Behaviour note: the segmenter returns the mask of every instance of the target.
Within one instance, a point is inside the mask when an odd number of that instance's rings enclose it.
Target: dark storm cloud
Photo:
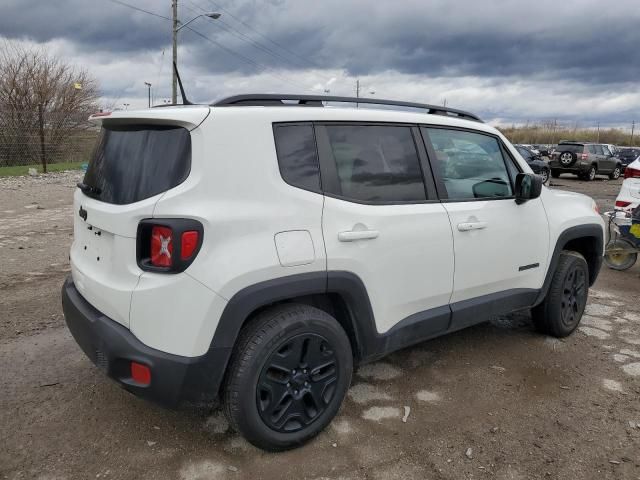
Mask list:
[[[588,1],[544,2],[518,2],[434,1],[378,2],[326,0],[322,2],[292,1],[239,1],[181,0],[181,17],[190,18],[201,11],[223,9],[223,23],[200,19],[192,25],[219,46],[184,29],[180,34],[182,45],[190,55],[183,62],[210,72],[240,71],[253,73],[259,65],[292,70],[306,68],[341,68],[356,76],[392,70],[405,73],[435,76],[534,77],[577,80],[587,84],[607,85],[635,81],[640,63],[639,10],[635,2],[609,2],[605,13],[601,3]],[[5,37],[33,39],[40,42],[63,37],[85,51],[105,51],[126,55],[138,51],[163,49],[169,45],[170,22],[104,0],[4,1],[0,17],[0,34]],[[170,17],[170,0],[125,0],[137,6]],[[233,15],[254,27],[288,50],[281,49],[238,22]],[[220,45],[240,55],[224,50]]]

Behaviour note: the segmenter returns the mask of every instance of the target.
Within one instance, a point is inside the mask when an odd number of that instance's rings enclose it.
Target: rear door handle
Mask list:
[[[344,231],[338,233],[338,240],[342,242],[350,242],[360,240],[376,239],[379,235],[379,232],[375,230],[353,230],[351,231]]]
[[[488,226],[487,222],[465,222],[463,223],[458,223],[457,227],[459,231],[464,231],[477,230],[484,229]]]

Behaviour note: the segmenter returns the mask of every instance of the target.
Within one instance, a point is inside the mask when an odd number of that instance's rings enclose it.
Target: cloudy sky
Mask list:
[[[472,111],[496,125],[554,120],[582,126],[629,126],[632,120],[640,121],[640,4],[635,0],[302,0],[179,0],[179,18],[185,22],[202,12],[215,11],[222,13],[220,20],[200,18],[180,32],[179,65],[188,94],[193,101],[208,102],[226,95],[244,92],[323,93],[325,89],[336,95],[354,95],[356,79],[360,79],[361,95],[442,104]],[[156,104],[170,98],[171,43],[171,13],[171,0],[0,0],[0,37],[38,45],[90,71],[100,82],[105,104],[147,106],[145,81],[152,83]],[[151,13],[135,10],[119,3],[125,3]]]

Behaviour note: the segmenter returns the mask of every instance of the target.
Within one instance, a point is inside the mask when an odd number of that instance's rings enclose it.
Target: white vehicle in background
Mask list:
[[[618,196],[616,199],[615,205],[616,209],[628,210],[632,210],[640,204],[640,159],[636,159],[635,161],[629,164],[625,170],[623,182]]]
[[[534,147],[534,145],[528,144],[522,144],[520,145],[530,150],[536,154],[536,155],[540,155],[540,151],[539,149]]]

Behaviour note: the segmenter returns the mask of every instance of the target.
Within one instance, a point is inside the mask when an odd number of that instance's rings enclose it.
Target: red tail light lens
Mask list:
[[[615,203],[615,207],[624,208],[629,206],[630,204],[631,206],[631,202],[623,201],[616,201]]]
[[[137,383],[145,386],[150,385],[151,381],[151,372],[148,366],[132,361],[130,366],[132,379]]]
[[[158,267],[171,267],[173,259],[173,233],[171,228],[160,226],[153,226],[151,236],[151,253],[150,257],[152,265]]]
[[[640,178],[640,169],[637,169],[628,167],[625,169],[624,178]]]
[[[203,242],[204,230],[202,223],[194,219],[174,218],[155,218],[141,220],[138,226],[136,242],[136,261],[141,270],[167,274],[173,274],[185,271],[196,258]]]
[[[587,160],[588,158],[588,153],[582,153],[581,156],[581,160]]]
[[[193,254],[198,247],[199,241],[199,235],[198,231],[187,231],[182,233],[181,242],[181,252],[180,252],[182,260],[188,260]]]

